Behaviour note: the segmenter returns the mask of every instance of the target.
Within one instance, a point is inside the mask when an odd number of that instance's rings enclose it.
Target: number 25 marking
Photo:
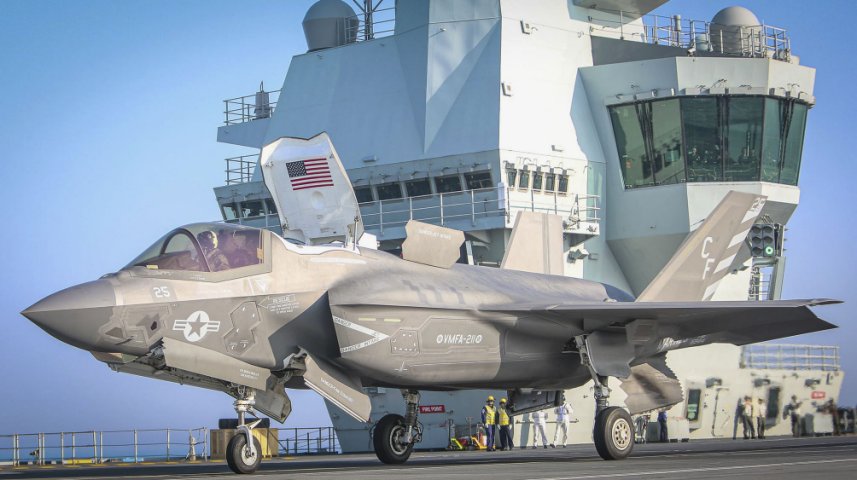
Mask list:
[[[157,298],[169,298],[171,297],[171,293],[168,286],[163,286],[161,287],[153,287],[153,295]]]

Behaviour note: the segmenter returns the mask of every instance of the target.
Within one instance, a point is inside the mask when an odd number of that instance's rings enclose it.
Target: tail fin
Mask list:
[[[562,218],[551,214],[520,211],[517,216],[513,230],[501,264],[501,268],[537,273],[556,275],[563,275],[563,262],[562,258],[563,248]]]
[[[766,200],[766,196],[730,191],[700,226],[688,236],[668,263],[639,296],[637,301],[700,301],[710,300],[716,290],[719,283],[728,272],[751,228],[761,212]]]

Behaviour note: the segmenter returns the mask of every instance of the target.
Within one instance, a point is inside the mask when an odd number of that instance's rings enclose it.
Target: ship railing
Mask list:
[[[691,51],[726,56],[737,56],[753,58],[770,58],[790,62],[791,52],[790,38],[785,29],[765,24],[753,26],[738,27],[739,45],[737,49],[726,49],[725,45],[733,43],[729,38],[725,38],[722,30],[711,31],[712,22],[699,20],[685,19],[678,15],[672,16],[646,15],[641,18],[642,23],[629,23],[633,17],[628,18],[624,12],[617,12],[618,20],[614,17],[607,19],[590,16],[590,33],[596,33],[600,36],[615,37],[625,40],[632,40],[650,44],[682,48]]]
[[[561,215],[565,220],[564,227],[567,232],[589,232],[596,235],[600,220],[598,216],[599,208],[597,195],[566,195],[554,193],[548,194],[530,192],[528,198],[517,195],[511,195],[507,187],[501,185],[497,187],[465,190],[360,203],[361,212],[365,228],[383,233],[385,228],[401,227],[411,220],[446,226],[454,222],[459,227],[462,221],[476,227],[481,220],[492,218],[499,218],[505,226],[512,226],[514,219],[513,213],[523,210]]]
[[[278,101],[280,90],[264,91],[263,89],[256,93],[239,97],[224,100],[225,107],[224,111],[225,117],[224,125],[229,125],[238,124],[256,120],[270,118],[273,113]]]
[[[331,426],[326,427],[312,427],[284,428],[278,429],[278,435],[279,453],[282,455],[316,455],[337,454],[342,452],[335,429]]]
[[[362,1],[352,0],[362,12],[350,17],[346,23],[346,38],[353,38],[357,41],[365,41],[389,36],[394,34],[395,28],[395,6],[380,8],[384,0],[372,0]],[[366,15],[366,10],[371,10],[370,14]]]
[[[254,171],[259,159],[259,154],[252,154],[235,157],[225,159],[226,163],[226,185],[240,184],[250,182]]]
[[[597,235],[600,227],[599,206],[600,197],[596,195],[585,195],[575,194],[571,195],[554,192],[545,194],[530,190],[528,200],[522,200],[517,197],[509,202],[509,211],[513,214],[517,211],[525,210],[529,211],[559,215],[563,217],[563,227],[566,232]],[[514,222],[514,217],[510,215],[509,222],[511,227]]]
[[[755,369],[807,370],[816,371],[839,371],[841,367],[840,362],[840,352],[838,346],[783,344],[754,344],[742,346],[741,367]]]
[[[209,438],[209,430],[204,427],[191,429],[171,429],[98,430],[65,432],[50,432],[0,435],[0,465],[4,464],[13,466],[30,465],[68,464],[139,463],[145,461],[198,460],[206,460],[210,459]]]
[[[474,226],[482,219],[492,217],[504,218],[507,213],[506,200],[498,194],[498,188],[483,188],[400,198],[361,203],[360,207],[364,225],[367,230],[379,230],[382,234],[385,228],[404,226],[408,221],[413,220],[444,226],[451,222],[469,219]]]

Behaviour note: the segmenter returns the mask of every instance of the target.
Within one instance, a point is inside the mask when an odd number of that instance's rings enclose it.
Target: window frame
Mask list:
[[[806,129],[811,105],[796,98],[754,94],[750,95],[717,94],[715,95],[676,95],[671,97],[612,104],[607,106],[618,160],[620,177],[625,190],[649,187],[671,185],[678,183],[734,183],[765,182],[798,187],[803,159],[803,152],[806,141]],[[681,128],[680,142],[680,153],[684,167],[684,182],[662,183],[656,171],[656,159],[646,147],[644,153],[652,167],[652,184],[629,185],[620,150],[617,133],[617,116],[620,108],[641,105],[651,106],[657,102],[668,102],[678,100],[679,124]],[[728,149],[731,134],[730,124],[731,119],[725,117],[731,110],[728,105],[734,101],[750,101],[761,98],[761,118],[757,131],[760,138],[753,143],[759,149],[754,160],[756,165],[755,174],[751,179],[730,180],[726,178],[727,172]],[[719,170],[719,178],[708,180],[691,179],[687,119],[685,102],[695,99],[709,99],[714,102],[715,111],[714,116],[716,124],[711,129],[718,133],[715,141],[708,140],[717,150]],[[791,104],[792,112],[796,109],[801,108],[800,118],[796,119],[794,112],[789,115],[789,124],[784,138],[778,138],[778,144],[785,144],[779,147],[778,157],[779,163],[775,180],[763,179],[763,161],[770,145],[766,145],[766,129],[773,118],[768,112],[767,104],[771,101],[777,102],[781,107]],[[793,171],[790,177],[784,180],[783,174],[788,158]],[[643,127],[638,125],[636,129],[643,135],[642,141],[644,146],[648,143],[645,137],[647,133]],[[651,130],[654,137],[654,118]],[[730,175],[736,174],[734,167]],[[799,119],[801,124],[793,123]]]

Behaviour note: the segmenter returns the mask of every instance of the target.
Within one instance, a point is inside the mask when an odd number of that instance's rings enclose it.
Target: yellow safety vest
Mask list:
[[[510,418],[505,408],[501,408],[498,410],[499,414],[499,425],[502,426],[506,426],[510,425]]]
[[[495,407],[490,407],[492,406],[485,405],[483,409],[485,413],[485,425],[496,425],[496,411]]]

